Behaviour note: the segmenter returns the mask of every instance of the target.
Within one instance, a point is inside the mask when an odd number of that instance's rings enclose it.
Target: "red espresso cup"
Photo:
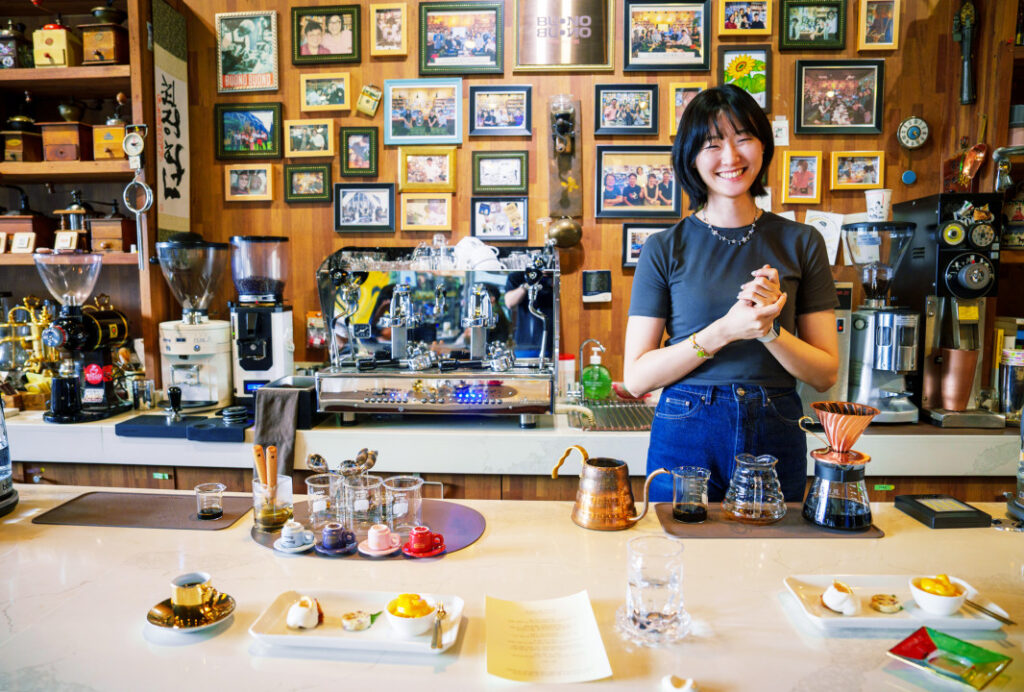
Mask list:
[[[428,527],[424,526],[418,526],[411,529],[409,541],[410,551],[414,553],[427,553],[438,549],[444,546],[444,538],[442,534],[438,533],[432,533]]]

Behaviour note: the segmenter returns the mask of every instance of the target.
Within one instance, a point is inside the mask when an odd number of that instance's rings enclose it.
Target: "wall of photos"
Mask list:
[[[304,348],[304,314],[318,307],[313,276],[322,259],[342,246],[415,245],[434,233],[414,228],[450,222],[450,244],[471,233],[474,158],[503,150],[528,159],[525,191],[501,194],[528,199],[524,228],[529,245],[544,242],[537,219],[548,215],[548,162],[553,152],[547,115],[550,97],[569,93],[580,100],[584,239],[579,247],[562,252],[562,351],[574,352],[585,337],[600,337],[609,349],[605,359],[617,379],[621,372],[621,335],[626,321],[633,269],[624,268],[624,223],[673,223],[678,218],[596,217],[595,191],[602,184],[597,148],[614,145],[630,148],[671,145],[676,115],[670,94],[683,83],[737,82],[763,99],[771,117],[787,117],[790,145],[778,148],[769,174],[773,211],[794,210],[799,221],[809,209],[850,213],[865,210],[862,189],[832,189],[829,172],[834,152],[872,152],[873,162],[853,159],[847,183],[863,183],[878,161],[879,184],[894,190],[894,202],[940,192],[941,162],[960,149],[961,138],[995,147],[1006,141],[1012,49],[1015,3],[984,3],[974,36],[978,99],[973,106],[960,106],[960,48],[951,35],[955,0],[889,0],[899,19],[891,45],[882,50],[858,50],[858,41],[888,41],[890,35],[860,36],[862,4],[887,5],[876,0],[771,0],[769,17],[724,13],[748,5],[760,11],[765,2],[640,2],[613,0],[611,69],[600,70],[601,46],[583,41],[573,59],[590,67],[581,72],[516,70],[516,3],[541,16],[546,3],[540,0],[470,3],[466,9],[502,8],[502,30],[491,37],[488,16],[477,14],[450,39],[443,38],[443,13],[432,18],[425,43],[419,39],[419,6],[433,3],[406,2],[406,54],[371,55],[371,2],[353,3],[335,11],[331,6],[301,7],[275,0],[183,0],[188,9],[191,154],[195,171],[192,216],[193,229],[209,239],[224,240],[236,233],[288,234],[294,259],[285,296],[295,308],[297,360],[322,360],[324,352]],[[277,20],[276,90],[218,92],[217,12],[269,12]],[[870,60],[871,71],[881,65],[880,109],[865,113],[854,92],[842,111],[805,98],[805,119],[825,127],[813,133],[794,133],[798,61]],[[373,189],[397,183],[404,173],[407,185],[395,194],[395,215],[400,217],[402,201],[420,212],[385,232],[337,232],[334,204],[293,194],[318,195],[317,181],[329,169],[332,181]],[[228,141],[214,133],[228,111],[260,110],[255,104],[280,104],[280,121],[294,125],[272,156],[264,151],[246,160],[218,160],[217,147]],[[471,87],[530,87],[532,136],[472,135]],[[602,86],[607,97],[646,88],[657,92],[657,108],[594,121]],[[581,269],[612,269],[613,302],[582,304]],[[783,162],[821,155],[816,187],[787,187]],[[439,80],[396,85],[372,118],[356,111],[356,100],[365,84],[386,87],[386,80]],[[908,152],[895,137],[899,122],[913,114],[926,119],[932,136],[922,148]],[[452,171],[450,205],[430,207],[437,194],[416,189],[416,180],[430,180],[440,170]],[[399,150],[420,140],[409,132],[441,134],[419,158],[399,157]],[[252,26],[243,18],[228,25],[231,40],[250,48]],[[416,128],[387,136],[389,107]],[[509,113],[482,128],[523,128],[523,114]],[[433,108],[408,108],[423,88],[438,96]],[[233,187],[230,168],[241,165],[257,183],[244,191],[237,176]],[[269,75],[223,82],[229,87],[267,86]],[[342,222],[361,228],[383,221],[368,207],[365,216]],[[488,67],[503,52],[498,71],[457,74],[449,69]],[[572,29],[602,37],[601,22],[591,21]],[[342,90],[350,110],[323,110],[315,107],[341,99]],[[534,45],[523,63],[553,59]],[[461,119],[461,138],[443,140],[454,119]],[[993,189],[991,165],[981,173],[981,190]],[[349,177],[342,175],[372,164],[376,175]],[[331,156],[309,155],[321,142],[335,151]],[[634,35],[624,39],[626,12],[632,12]],[[686,10],[671,26],[658,14]],[[901,182],[901,174],[911,169],[918,178],[911,186]],[[323,62],[344,53],[349,59],[357,48],[360,57],[343,62]],[[226,280],[217,304],[234,297]],[[604,0],[576,0],[575,5],[601,7]],[[849,268],[836,267],[837,278],[853,278]],[[271,51],[249,61],[272,61]],[[380,39],[399,42],[400,32]],[[779,14],[789,20],[783,33]],[[473,93],[486,104],[484,90]],[[636,42],[636,55],[624,49]],[[306,32],[312,22],[322,31]]]

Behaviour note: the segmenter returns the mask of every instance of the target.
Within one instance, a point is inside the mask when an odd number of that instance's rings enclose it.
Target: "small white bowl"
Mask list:
[[[403,638],[409,638],[420,635],[428,631],[431,627],[434,621],[436,609],[436,605],[428,599],[424,599],[432,606],[430,612],[424,615],[414,618],[405,617],[394,615],[391,611],[390,607],[395,599],[392,599],[384,610],[387,621],[396,634]]]
[[[916,603],[921,609],[930,614],[942,616],[949,616],[958,611],[963,605],[971,588],[969,584],[955,577],[950,577],[950,582],[958,588],[960,593],[955,596],[943,596],[927,592],[921,589],[919,584],[922,577],[917,577],[909,580],[909,584],[912,595]]]

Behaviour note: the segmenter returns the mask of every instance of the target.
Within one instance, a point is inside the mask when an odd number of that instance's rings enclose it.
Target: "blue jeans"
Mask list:
[[[696,466],[709,469],[711,473],[708,489],[709,501],[722,501],[728,488],[735,464],[734,458],[740,454],[771,455],[779,459],[776,468],[785,500],[798,502],[803,499],[807,476],[807,454],[805,433],[797,426],[803,410],[800,399],[794,388],[771,388],[742,384],[718,386],[677,384],[664,389],[657,407],[651,431],[647,462],[648,474],[658,468],[672,469],[681,466]],[[672,501],[672,476],[663,474],[655,478],[650,485],[651,501]]]

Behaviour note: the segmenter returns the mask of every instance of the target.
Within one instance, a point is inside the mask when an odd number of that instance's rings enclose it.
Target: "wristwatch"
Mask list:
[[[779,337],[781,328],[781,320],[778,316],[773,322],[771,329],[763,336],[757,338],[757,340],[763,343],[770,343]]]

